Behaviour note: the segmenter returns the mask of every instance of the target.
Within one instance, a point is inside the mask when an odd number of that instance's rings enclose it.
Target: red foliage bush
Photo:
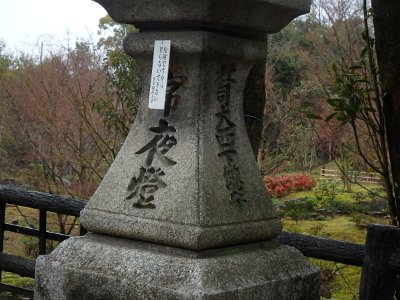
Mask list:
[[[309,176],[305,174],[290,174],[292,175],[287,175],[275,177],[270,177],[268,176],[264,177],[264,182],[268,192],[274,196],[279,198],[284,196],[292,192],[303,191],[311,190],[315,185],[315,181]]]

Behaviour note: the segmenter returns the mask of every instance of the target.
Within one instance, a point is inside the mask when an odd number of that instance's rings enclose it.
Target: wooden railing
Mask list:
[[[370,183],[379,184],[381,181],[381,176],[377,173],[369,172],[353,171],[349,171],[346,175],[350,181],[354,182],[363,183]],[[336,180],[334,179],[340,180],[344,176],[341,171],[322,168],[320,170],[320,175],[319,179],[322,180]]]
[[[33,291],[28,289],[8,285],[1,282],[1,272],[4,271],[15,273],[19,275],[34,278],[34,271],[35,263],[28,259],[3,253],[4,237],[5,231],[9,231],[35,237],[39,240],[39,255],[46,254],[46,240],[54,240],[60,242],[70,237],[67,235],[47,231],[47,212],[51,212],[74,216],[78,217],[86,202],[78,199],[45,193],[32,191],[28,191],[24,189],[8,186],[0,185],[0,291],[10,292],[33,298]],[[33,208],[39,210],[39,228],[37,229],[6,223],[5,220],[7,204]],[[79,233],[84,234],[85,230],[81,227]]]
[[[395,288],[396,277],[400,272],[400,229],[391,226],[369,225],[368,230],[366,244],[364,245],[335,240],[326,238],[283,232],[276,239],[279,243],[288,245],[299,249],[305,256],[362,267],[362,278],[360,288],[360,300],[392,300]],[[1,237],[0,246],[2,252],[3,240],[5,230],[36,236],[42,241],[40,254],[45,254],[45,239],[63,240],[69,237],[46,231],[45,212],[50,211],[58,213],[79,216],[79,212],[84,207],[86,202],[77,199],[29,191],[22,189],[0,185],[0,204],[1,208],[0,221],[0,233]],[[39,230],[28,229],[5,223],[5,210],[6,204],[12,204],[34,208],[41,210],[43,218]],[[35,268],[34,262],[23,258],[8,254],[0,253],[0,269],[21,275],[34,278]],[[1,284],[1,289],[32,297],[33,291]]]
[[[393,300],[396,286],[396,278],[400,273],[400,229],[396,227],[371,224],[367,226],[367,237],[365,245],[358,244],[318,237],[282,232],[277,239],[280,243],[289,245],[300,250],[306,257],[310,257],[362,267],[362,272],[359,295],[361,300]]]

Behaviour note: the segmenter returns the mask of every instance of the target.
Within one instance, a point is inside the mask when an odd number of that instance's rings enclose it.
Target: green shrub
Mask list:
[[[354,212],[362,212],[365,210],[363,206],[361,204],[357,203],[352,203],[347,201],[341,200],[336,200],[329,202],[327,205],[327,209],[333,210],[341,213],[342,214],[350,214]]]
[[[353,193],[351,196],[356,202],[360,203],[367,198],[367,194],[363,192],[355,192],[357,193]]]
[[[328,206],[326,205],[332,202],[333,202],[336,197],[339,193],[339,189],[337,186],[337,181],[331,180],[320,180],[312,190],[313,193],[317,201],[323,206]]]
[[[296,224],[300,219],[304,219],[310,216],[310,215],[316,208],[316,201],[310,198],[300,198],[298,199],[292,199],[285,202],[284,205],[281,210],[281,214],[285,217],[289,217],[296,221]]]
[[[357,212],[353,212],[351,215],[351,221],[355,223],[355,224],[358,228],[362,228],[366,226],[370,223],[371,223],[371,217],[363,213]]]

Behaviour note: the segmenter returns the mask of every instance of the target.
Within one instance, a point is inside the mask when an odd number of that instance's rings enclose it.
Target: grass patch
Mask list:
[[[1,282],[8,285],[21,287],[22,288],[34,289],[35,284],[35,280],[32,278],[26,277],[22,277],[16,274],[11,273],[3,271],[1,277]],[[7,292],[0,292],[0,300],[1,298],[2,300],[4,295],[4,299],[29,299],[27,298],[19,295],[15,295],[11,293]]]
[[[313,235],[351,242],[364,244],[366,236],[366,228],[357,228],[352,220],[350,216],[337,216],[335,217],[329,217],[325,220],[316,221],[314,220],[299,220],[297,225],[296,221],[287,218],[283,219],[284,230],[291,232],[305,234]]]
[[[28,288],[33,289],[35,284],[35,282],[33,278],[26,277],[22,277],[18,275],[11,273],[2,271],[2,283],[6,284],[20,287],[24,288]]]
[[[297,222],[289,218],[282,219],[284,230],[291,232],[318,236],[355,243],[364,244],[367,232],[366,227],[357,227],[351,216],[333,216],[321,221],[311,220],[300,220]],[[344,265],[337,263],[310,258],[309,261],[320,268],[322,272],[322,276],[324,284],[331,293],[332,299],[339,300],[347,300],[358,299],[358,292],[360,281],[362,271],[360,267]],[[388,221],[384,219],[371,219],[372,223],[388,224]]]

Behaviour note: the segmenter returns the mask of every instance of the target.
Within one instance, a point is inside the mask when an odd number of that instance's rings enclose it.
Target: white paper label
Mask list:
[[[167,85],[168,76],[168,72],[170,52],[170,48],[171,40],[156,40],[154,46],[153,64],[152,71],[150,88],[149,97],[149,102],[148,107],[151,109],[164,109]]]

